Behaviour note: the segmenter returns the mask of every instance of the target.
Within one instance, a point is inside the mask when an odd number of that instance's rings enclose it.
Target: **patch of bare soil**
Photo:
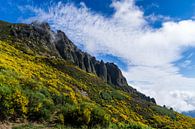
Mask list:
[[[7,122],[3,123],[0,123],[0,129],[12,129],[12,124],[10,123],[5,123]]]

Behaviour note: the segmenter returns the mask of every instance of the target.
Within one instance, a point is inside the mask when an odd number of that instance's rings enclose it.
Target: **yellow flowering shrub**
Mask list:
[[[195,128],[195,120],[179,114],[174,115],[174,111],[163,108],[136,98],[138,97],[114,88],[101,80],[94,75],[96,74],[88,73],[57,57],[53,58],[36,54],[32,50],[28,49],[25,51],[21,51],[11,43],[0,41],[0,120],[8,119],[26,118],[29,120],[39,120],[54,123],[69,124],[86,127],[91,127],[100,125],[101,128],[107,127],[120,128],[130,128],[149,129],[148,125],[157,128]]]

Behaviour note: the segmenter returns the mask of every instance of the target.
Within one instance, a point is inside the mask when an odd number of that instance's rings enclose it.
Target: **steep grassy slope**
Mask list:
[[[188,129],[195,128],[195,120],[175,112],[169,109],[161,107],[151,102],[142,99],[135,93],[127,93],[116,87],[109,85],[92,73],[88,73],[59,57],[46,55],[34,54],[30,51],[20,51],[24,48],[18,46],[16,42],[20,42],[20,44],[25,44],[24,41],[16,40],[5,31],[1,31],[1,36],[2,34],[6,37],[0,40],[0,117],[1,121],[22,121],[26,120],[30,121],[43,122],[54,125],[58,124],[67,125],[80,128],[129,128],[177,128],[175,129],[183,128]]]

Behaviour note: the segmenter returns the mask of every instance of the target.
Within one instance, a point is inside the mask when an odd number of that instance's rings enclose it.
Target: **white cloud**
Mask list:
[[[169,17],[171,16],[156,15],[153,13],[154,14],[150,14],[150,15],[145,17],[145,19],[146,19],[151,22],[154,23],[158,21],[159,22],[163,21],[164,22],[172,20],[176,20],[175,21],[179,19],[173,18]]]
[[[162,105],[167,105],[172,107],[179,111],[185,111],[195,109],[195,97],[190,95],[195,94],[195,78],[189,78],[182,76],[179,72],[179,68],[172,63],[182,58],[182,52],[186,49],[183,49],[190,46],[195,47],[195,21],[191,20],[185,20],[177,22],[169,21],[164,22],[161,28],[157,29],[152,29],[144,16],[142,11],[135,5],[133,0],[123,0],[121,1],[113,1],[111,6],[116,10],[112,17],[108,18],[94,12],[89,9],[82,3],[80,9],[71,4],[65,4],[59,3],[48,10],[50,11],[46,11],[37,8],[27,7],[37,15],[29,19],[26,21],[39,20],[49,22],[54,29],[59,29],[64,31],[72,41],[78,45],[81,44],[85,46],[85,50],[95,55],[104,53],[105,54],[110,54],[123,58],[128,64],[128,71],[123,71],[129,82],[133,82],[134,86],[139,90],[146,94],[156,98],[157,102]],[[185,91],[185,95],[190,97],[193,99],[187,99],[182,96]],[[174,93],[176,89],[178,93]]]

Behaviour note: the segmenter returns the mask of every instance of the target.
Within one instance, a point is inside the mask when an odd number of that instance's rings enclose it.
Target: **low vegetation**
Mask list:
[[[181,128],[191,129],[195,128],[195,121],[193,118],[187,117],[165,107],[161,107],[153,103],[140,99],[134,98],[134,95],[117,89],[110,85],[109,85],[93,74],[84,71],[60,58],[45,56],[41,56],[37,54],[27,53],[17,48],[11,40],[0,41],[0,121],[6,121],[13,122],[18,121],[22,123],[25,121],[32,123],[44,123],[44,125],[38,125],[28,124],[19,125],[14,127],[15,129],[26,128],[85,128],[117,128],[140,129],[162,128],[167,129],[177,129]]]

